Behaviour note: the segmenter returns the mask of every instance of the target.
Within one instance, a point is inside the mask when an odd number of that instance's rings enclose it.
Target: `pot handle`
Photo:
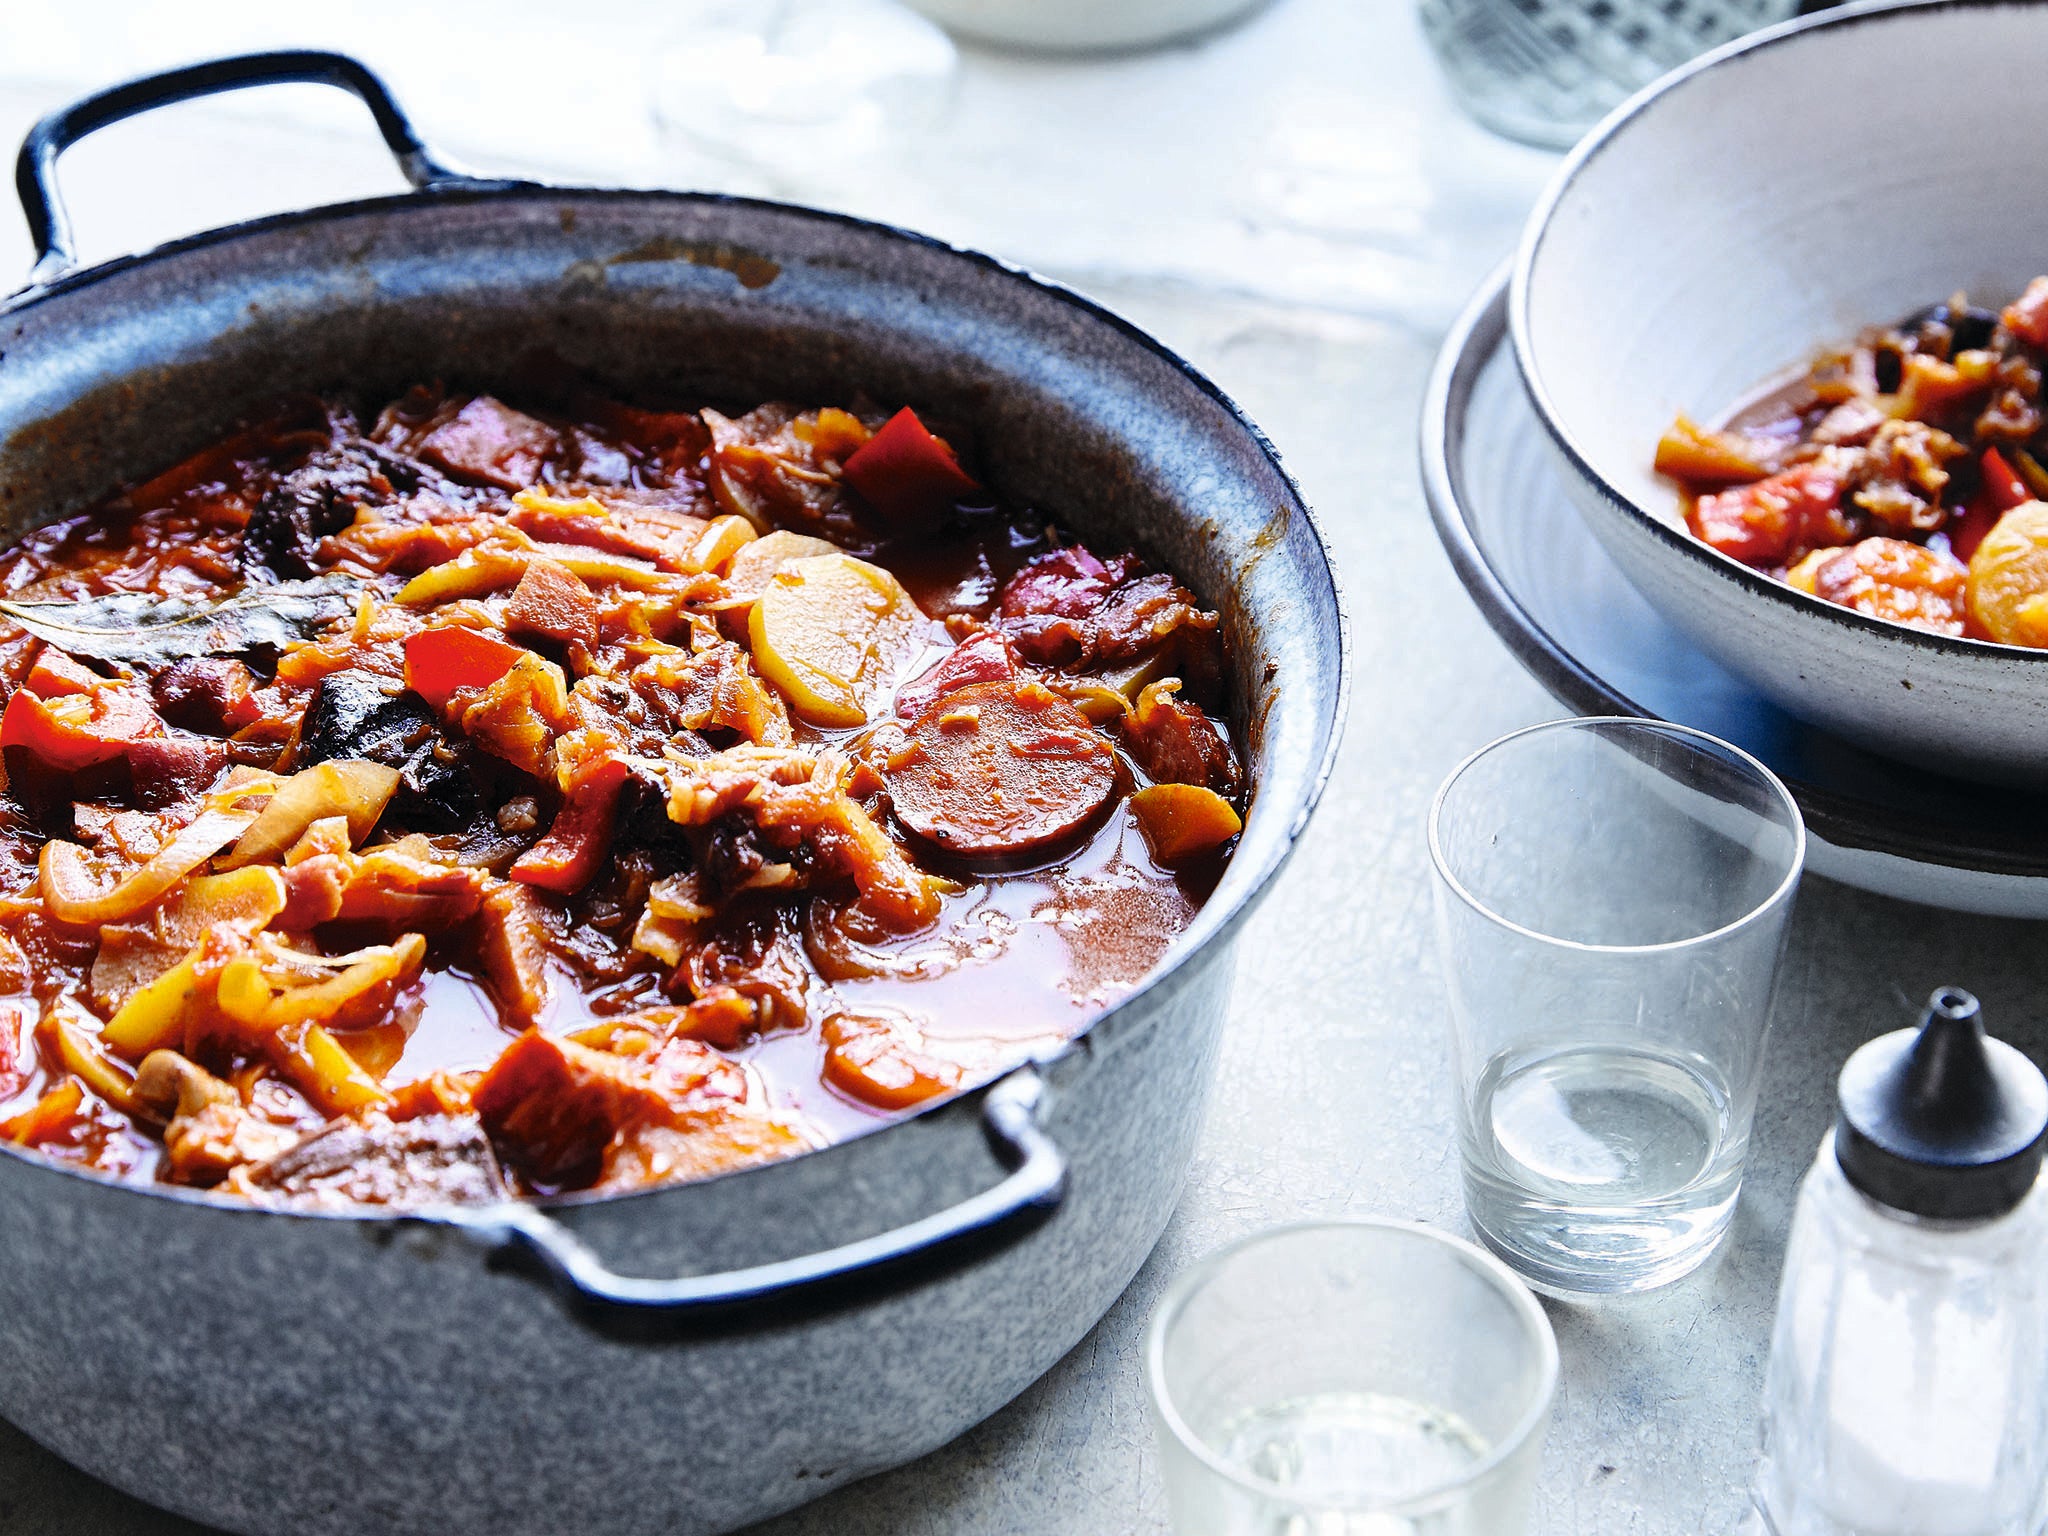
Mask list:
[[[62,151],[99,128],[159,107],[252,86],[291,83],[327,84],[349,91],[364,102],[409,184],[421,189],[476,183],[429,151],[382,80],[362,62],[343,54],[317,50],[284,50],[216,59],[119,84],[46,115],[32,127],[21,146],[16,169],[17,188],[37,255],[29,283],[38,287],[54,280],[77,263],[71,227],[54,175]]]
[[[431,1226],[455,1228],[504,1262],[548,1283],[573,1313],[600,1326],[635,1319],[665,1327],[706,1322],[728,1327],[752,1315],[778,1322],[896,1293],[1009,1245],[1050,1219],[1065,1197],[1068,1174],[1064,1155],[1038,1122],[1049,1092],[1037,1069],[1027,1065],[996,1082],[985,1094],[980,1118],[992,1151],[1010,1172],[997,1185],[946,1210],[880,1234],[818,1253],[724,1273],[674,1278],[639,1278],[615,1273],[583,1242],[541,1208],[521,1202],[468,1211],[452,1210],[414,1218]]]

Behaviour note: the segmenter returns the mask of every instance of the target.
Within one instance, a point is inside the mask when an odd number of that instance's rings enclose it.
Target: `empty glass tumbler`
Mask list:
[[[1465,760],[1442,785],[1428,820],[1441,954],[1446,983],[1461,1160],[1468,1214],[1483,1240],[1535,1285],[1561,1292],[1629,1292],[1672,1281],[1703,1262],[1725,1231],[1740,1188],[1786,917],[1803,863],[1805,836],[1799,810],[1782,783],[1753,757],[1704,733],[1655,721],[1591,719],[1553,722],[1509,735]]]
[[[1480,123],[1510,138],[1544,147],[1565,148],[1636,90],[1701,53],[1754,30],[1788,19],[1799,9],[1798,0],[1420,0],[1421,22],[1459,103]]]
[[[1503,1264],[1470,1243],[1410,1222],[1362,1219],[1278,1228],[1249,1238],[1202,1261],[1176,1282],[1153,1317],[1146,1345],[1147,1378],[1174,1527],[1179,1536],[1511,1536],[1523,1527],[1557,1379],[1557,1344],[1539,1303]]]

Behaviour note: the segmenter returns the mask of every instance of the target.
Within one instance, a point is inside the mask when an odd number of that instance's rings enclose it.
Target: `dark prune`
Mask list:
[[[384,503],[420,488],[421,468],[398,455],[367,443],[349,443],[317,452],[297,468],[279,477],[251,512],[243,537],[241,565],[250,577],[273,580],[305,579],[315,573],[314,557],[320,540],[350,526],[362,505]]]
[[[475,749],[459,737],[450,736],[426,702],[413,692],[389,693],[376,679],[343,671],[324,678],[304,716],[296,761],[301,767],[338,758],[364,759],[400,770],[402,780],[390,806],[394,819],[423,830],[454,831],[467,827],[478,815],[482,803]]]

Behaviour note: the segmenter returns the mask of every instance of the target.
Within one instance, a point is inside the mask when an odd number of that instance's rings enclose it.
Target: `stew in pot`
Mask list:
[[[1962,293],[1821,357],[1795,383],[1765,392],[1716,431],[1680,416],[1658,445],[1656,467],[1685,486],[1688,523],[1696,538],[1815,597],[1865,614],[1933,632],[2036,648],[2048,646],[2048,429],[2043,413],[2042,368],[2048,361],[2048,277],[2041,277],[2001,311],[1977,308]]]
[[[1212,888],[1240,826],[1245,776],[1217,708],[1223,659],[1216,614],[1130,552],[1090,549],[994,498],[914,413],[764,404],[744,413],[642,409],[575,390],[522,410],[494,398],[419,387],[374,413],[333,400],[292,400],[159,475],[0,554],[0,758],[0,1138],[115,1178],[210,1187],[255,1202],[331,1205],[450,1203],[700,1177],[824,1144],[1054,1046],[1143,978]]]

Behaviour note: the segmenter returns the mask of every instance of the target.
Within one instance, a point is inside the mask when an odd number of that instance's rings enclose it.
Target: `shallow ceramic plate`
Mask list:
[[[1654,444],[1678,410],[1710,418],[1764,381],[1875,324],[1892,321],[1963,288],[1987,305],[2009,301],[2048,261],[2048,199],[2031,193],[2048,158],[2048,113],[2039,110],[2048,69],[2048,5],[1997,0],[1844,7],[1754,35],[1667,76],[1602,123],[1569,157],[1530,218],[1509,297],[1515,349],[1563,485],[1617,565],[1675,627],[1782,707],[1840,737],[1939,772],[2048,791],[2048,652],[1931,634],[1820,601],[1721,555],[1685,531],[1675,487],[1652,472]]]
[[[1640,595],[1589,530],[1564,487],[1506,341],[1505,277],[1490,284],[1453,329],[1438,360],[1421,423],[1423,484],[1440,536],[1462,580],[1497,633],[1548,692],[1577,713],[1645,715],[1707,730],[1756,754],[1787,781],[1809,821],[1811,870],[1865,889],[1934,905],[1997,915],[2048,917],[2048,796],[1995,789],[1938,776],[1879,757],[1783,712],[1670,624]]]

